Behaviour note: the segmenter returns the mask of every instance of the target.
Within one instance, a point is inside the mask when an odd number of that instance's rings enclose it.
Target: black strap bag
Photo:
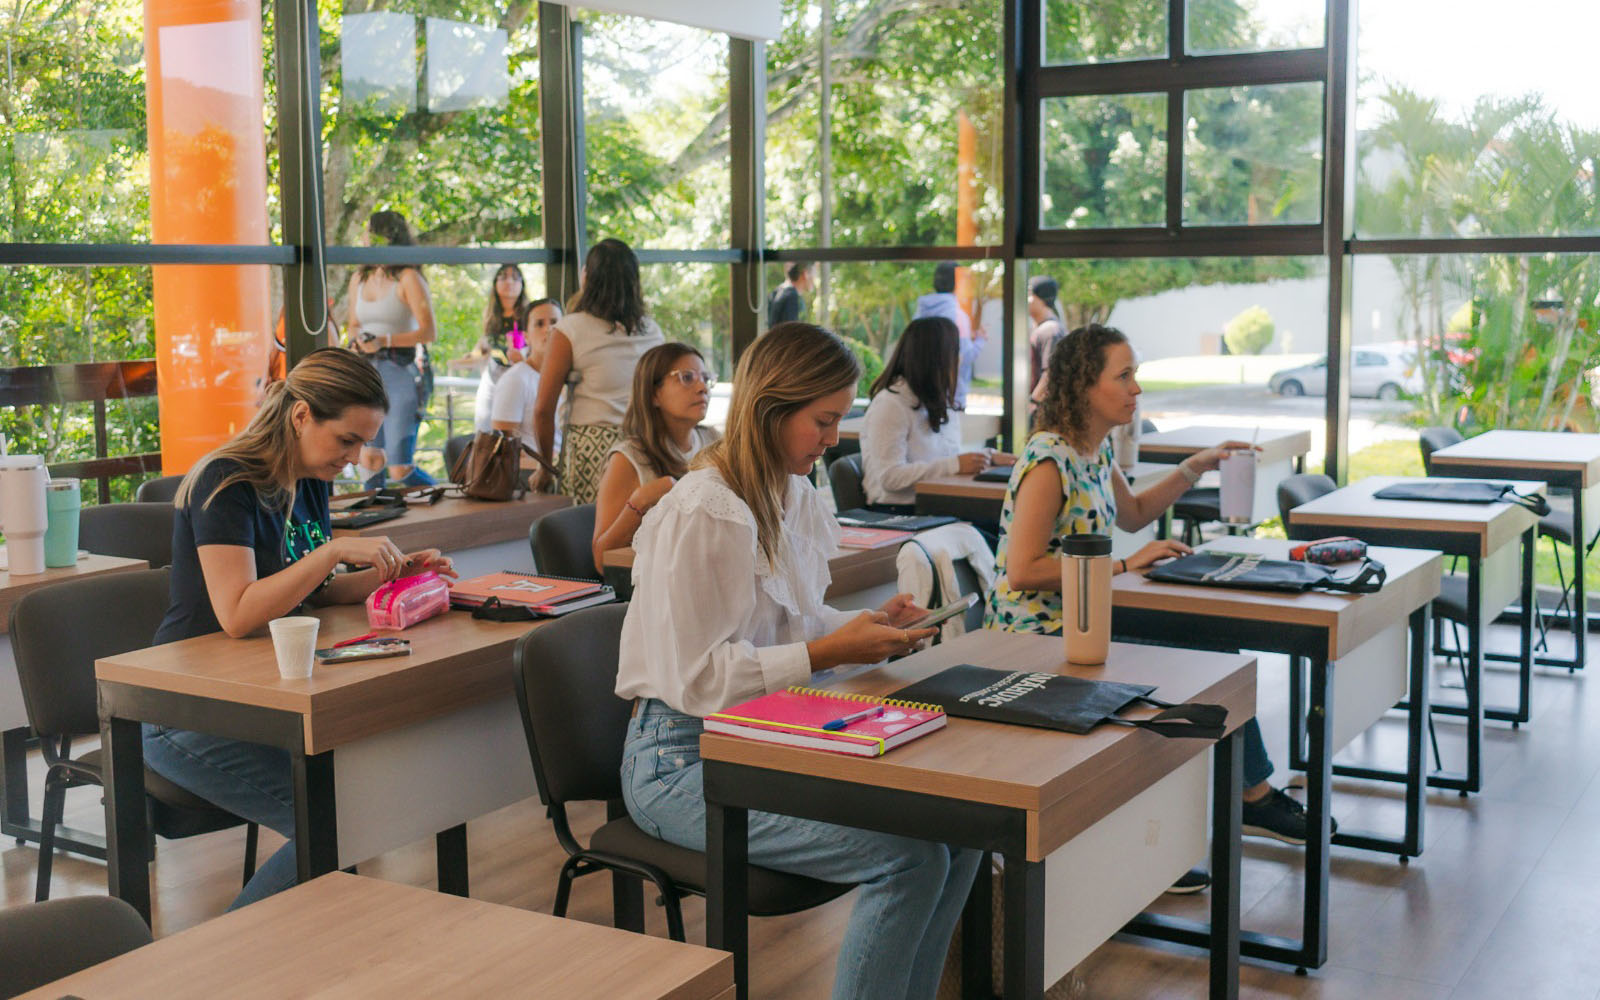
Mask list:
[[[1376,560],[1365,558],[1355,572],[1341,577],[1329,566],[1303,562],[1269,559],[1255,553],[1234,553],[1209,550],[1192,553],[1153,568],[1146,574],[1148,579],[1169,583],[1294,593],[1302,593],[1315,590],[1361,594],[1374,593],[1381,589],[1386,579],[1386,568]]]
[[[1524,507],[1540,517],[1548,515],[1551,509],[1547,500],[1541,493],[1519,494],[1512,485],[1500,482],[1462,479],[1438,479],[1421,482],[1401,483],[1387,487],[1373,494],[1374,499],[1470,504],[1513,503]]]
[[[1171,738],[1221,739],[1226,730],[1226,709],[1220,706],[1196,703],[1176,705],[1150,697],[1155,686],[1107,682],[1042,672],[1015,671],[960,664],[892,693],[893,699],[936,705],[952,716],[1051,729],[1082,735],[1102,722],[1143,729]],[[1122,709],[1141,702],[1163,710],[1150,719],[1124,719],[1117,715]]]

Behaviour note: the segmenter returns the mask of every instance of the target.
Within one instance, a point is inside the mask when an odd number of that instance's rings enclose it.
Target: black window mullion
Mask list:
[[[1322,82],[1326,79],[1327,57],[1325,48],[1284,51],[1140,60],[1124,62],[1043,67],[1036,71],[1036,98],[1144,92],[1172,87],[1189,89],[1302,82]]]

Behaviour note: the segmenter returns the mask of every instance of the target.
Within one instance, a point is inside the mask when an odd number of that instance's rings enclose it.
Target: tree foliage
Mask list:
[[[1268,311],[1259,305],[1247,308],[1232,318],[1224,327],[1223,336],[1228,353],[1232,355],[1254,355],[1262,353],[1272,342],[1275,332],[1275,325]]]

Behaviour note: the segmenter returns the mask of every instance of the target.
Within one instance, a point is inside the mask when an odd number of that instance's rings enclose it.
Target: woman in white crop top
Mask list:
[[[900,594],[879,612],[841,613],[822,603],[839,529],[806,474],[838,436],[839,422],[851,404],[860,368],[854,354],[840,338],[816,326],[794,322],[777,325],[757,340],[740,361],[725,437],[705,450],[690,473],[650,512],[635,536],[634,592],[621,635],[617,694],[641,701],[626,738],[621,775],[624,801],[632,819],[650,835],[699,851],[705,848],[706,810],[698,739],[703,717],[753,697],[808,682],[813,672],[845,663],[869,663],[912,649],[935,629],[906,630],[919,610]],[[978,866],[978,851],[752,810],[747,817],[750,863],[859,888],[837,962],[833,997],[866,1000],[932,1000],[952,933]]]
[[[593,503],[609,449],[619,439],[637,362],[647,350],[662,343],[661,329],[646,315],[636,256],[623,241],[607,238],[594,245],[586,258],[582,288],[571,312],[557,323],[547,348],[535,418],[539,448],[547,464],[554,461],[555,419],[561,388],[571,381],[568,427],[563,437],[560,459],[561,491],[576,504]],[[550,480],[543,468],[533,478],[534,489],[543,489]]]
[[[710,374],[699,351],[686,343],[668,342],[645,352],[636,369],[631,397],[622,425],[622,438],[610,449],[597,495],[593,551],[596,570],[602,573],[603,552],[629,546],[645,514],[687,473],[689,463],[699,451],[719,437],[717,430],[699,423],[705,418],[716,377]]]

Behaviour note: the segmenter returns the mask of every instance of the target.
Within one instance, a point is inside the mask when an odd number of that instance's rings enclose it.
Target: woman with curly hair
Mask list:
[[[1159,482],[1135,495],[1113,458],[1109,431],[1136,418],[1139,389],[1134,351],[1124,334],[1113,328],[1093,324],[1071,331],[1050,353],[1036,428],[1011,476],[1002,511],[995,586],[988,599],[984,627],[1059,635],[1063,627],[1061,547],[1066,536],[1085,533],[1110,535],[1114,526],[1132,532],[1146,527],[1231,451],[1251,449],[1247,442],[1231,441],[1190,456]],[[1242,728],[1244,747],[1244,832],[1303,845],[1307,828],[1303,805],[1267,783],[1273,768],[1254,719]],[[1113,574],[1144,569],[1160,559],[1189,553],[1190,549],[1174,539],[1152,541],[1130,557],[1114,561]],[[1206,885],[1205,876],[1187,877],[1174,890],[1193,891]]]

